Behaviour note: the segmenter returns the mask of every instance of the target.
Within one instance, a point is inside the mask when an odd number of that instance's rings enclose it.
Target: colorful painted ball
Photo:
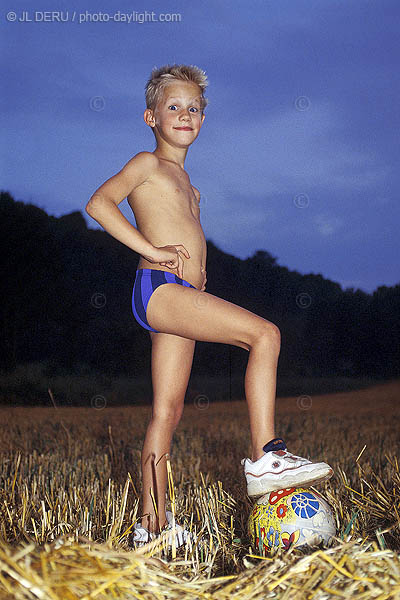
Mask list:
[[[248,521],[248,533],[254,550],[264,555],[279,547],[287,549],[292,546],[317,546],[322,543],[325,547],[331,544],[336,533],[335,519],[331,508],[321,495],[314,491],[308,489],[292,487],[271,492],[259,498],[253,508]]]

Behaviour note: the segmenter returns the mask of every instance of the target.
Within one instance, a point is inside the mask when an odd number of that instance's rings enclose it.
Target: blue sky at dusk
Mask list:
[[[196,64],[206,71],[209,79],[207,115],[199,137],[190,150],[185,164],[193,184],[202,192],[201,219],[205,235],[224,251],[244,259],[262,248],[276,256],[279,264],[303,273],[319,273],[343,286],[372,291],[379,286],[400,283],[399,248],[400,205],[399,200],[399,107],[400,5],[398,0],[277,0],[182,2],[80,2],[51,2],[4,1],[1,18],[3,84],[1,189],[9,191],[17,199],[37,205],[56,217],[80,209],[91,228],[99,227],[83,210],[88,200],[97,187],[116,172],[137,152],[154,149],[154,137],[143,121],[145,84],[153,67],[169,63]],[[79,22],[80,13],[114,15],[118,13],[179,13],[181,22]],[[68,22],[43,21],[43,11],[61,11]],[[125,199],[120,206],[132,223],[136,224]],[[24,10],[31,21],[21,22]]]

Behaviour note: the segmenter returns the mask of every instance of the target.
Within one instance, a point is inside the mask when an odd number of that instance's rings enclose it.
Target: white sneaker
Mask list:
[[[131,541],[137,546],[141,546],[155,539],[156,534],[149,532],[146,528],[142,526],[138,523],[136,523],[133,530],[131,537]]]
[[[193,535],[177,523],[175,523],[175,527],[173,529],[173,515],[171,511],[166,511],[167,522],[167,526],[163,529],[161,533],[168,531],[175,529],[175,547],[178,548],[187,543],[189,538],[193,541]],[[158,533],[153,533],[149,531],[138,522],[135,525],[131,537],[131,542],[137,546],[142,546],[157,538],[162,534]],[[172,532],[166,536],[168,547],[172,547],[173,541],[173,536]]]
[[[272,491],[293,487],[306,487],[310,485],[315,485],[329,479],[333,474],[333,470],[327,463],[314,463],[304,458],[299,457],[287,451],[285,442],[280,438],[276,438],[263,447],[265,454],[260,458],[254,462],[247,458],[242,460],[241,463],[244,467],[244,471],[247,483],[247,492],[250,497],[255,497],[264,495]]]
[[[175,522],[175,527],[173,527],[173,513],[170,511],[166,511],[166,515],[168,524],[166,531],[175,529],[175,547],[178,548],[188,543],[189,537],[192,542],[193,540],[193,536],[191,533]],[[168,546],[171,547],[173,543],[173,535],[172,533],[167,537],[168,541]]]

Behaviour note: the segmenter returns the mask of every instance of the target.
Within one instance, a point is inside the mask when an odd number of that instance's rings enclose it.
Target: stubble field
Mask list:
[[[240,459],[250,454],[247,408],[244,400],[227,403],[198,402],[187,406],[174,438],[170,459],[169,505],[179,522],[191,528],[198,541],[180,550],[167,549],[162,539],[136,550],[130,544],[131,527],[139,514],[140,452],[151,407],[31,408],[0,408],[0,515],[0,598],[65,600],[83,598],[227,598],[233,595],[242,598],[395,598],[400,592],[400,473],[398,463],[400,400],[399,380],[357,391],[277,399],[276,430],[295,454],[329,462],[336,472],[330,481],[317,488],[333,507],[337,523],[337,537],[331,548],[297,549],[259,557],[249,546],[245,525],[253,503],[248,498]]]

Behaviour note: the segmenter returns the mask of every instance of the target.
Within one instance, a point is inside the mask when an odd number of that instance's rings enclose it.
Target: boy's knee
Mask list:
[[[181,418],[183,410],[183,406],[176,407],[168,406],[167,408],[153,413],[153,420],[157,421],[164,429],[166,427],[171,430],[175,430]]]
[[[275,349],[279,352],[281,345],[281,334],[280,330],[277,325],[271,322],[266,321],[259,335],[259,341],[264,342],[270,346],[273,345]]]

